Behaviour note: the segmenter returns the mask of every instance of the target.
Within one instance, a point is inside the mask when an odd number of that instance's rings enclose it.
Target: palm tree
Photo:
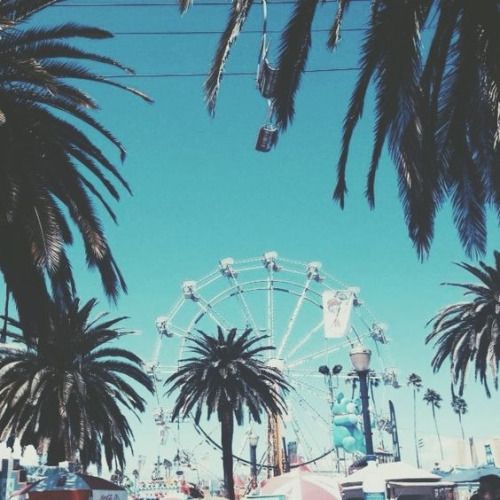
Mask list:
[[[0,271],[16,304],[23,330],[32,334],[39,330],[49,329],[46,319],[50,301],[46,280],[50,282],[54,298],[64,297],[69,298],[74,291],[73,274],[66,250],[73,242],[72,226],[76,228],[83,240],[88,266],[99,270],[105,293],[114,300],[120,291],[127,288],[106,239],[94,202],[98,202],[112,219],[117,220],[106,196],[119,200],[118,183],[130,192],[129,186],[98,143],[94,142],[81,130],[80,125],[88,126],[117,149],[123,162],[125,155],[124,146],[89,113],[99,106],[87,93],[70,83],[68,79],[101,83],[123,89],[146,100],[151,100],[142,93],[103,77],[86,67],[85,63],[98,63],[130,73],[130,69],[108,57],[83,50],[68,42],[76,38],[98,40],[110,38],[113,34],[102,29],[76,24],[67,24],[46,28],[33,27],[34,13],[60,0],[6,0],[0,3],[0,145],[3,154],[0,163]]]
[[[435,410],[441,408],[442,399],[441,395],[432,389],[428,388],[424,394],[423,399],[427,404],[431,406],[434,423],[435,424],[436,434],[438,439],[440,451],[440,455],[442,460],[444,459],[443,449],[441,439],[439,432]]]
[[[407,386],[411,387],[413,391],[413,411],[414,435],[414,439],[416,458],[417,467],[420,468],[420,461],[418,445],[417,430],[417,419],[416,398],[416,394],[422,387],[422,380],[420,376],[415,373],[411,373],[408,378],[407,382]]]
[[[212,337],[199,330],[199,336],[189,336],[191,344],[190,349],[193,356],[180,361],[180,369],[166,380],[165,385],[170,386],[167,392],[168,396],[179,390],[172,412],[172,422],[181,414],[184,418],[191,413],[197,424],[206,406],[208,419],[215,412],[221,425],[221,442],[223,454],[223,467],[226,492],[230,499],[234,499],[234,486],[232,448],[234,417],[238,425],[242,424],[244,411],[246,407],[255,422],[260,423],[262,410],[272,417],[281,417],[286,410],[283,394],[289,390],[289,385],[277,369],[267,365],[260,357],[261,353],[274,347],[258,345],[266,336],[252,336],[252,329],[247,329],[239,336],[235,328],[230,330],[226,335],[219,326],[217,336]]]
[[[431,332],[426,339],[427,344],[434,340],[435,354],[432,360],[432,366],[435,372],[439,371],[445,360],[449,358],[453,385],[458,385],[458,393],[462,397],[464,388],[466,374],[469,363],[474,364],[475,376],[484,387],[488,397],[491,396],[487,378],[491,375],[494,387],[498,389],[498,368],[500,357],[500,305],[499,301],[500,293],[500,252],[494,251],[495,267],[489,266],[480,260],[478,267],[463,262],[456,265],[467,271],[481,282],[474,284],[468,284],[446,283],[446,285],[456,286],[465,290],[464,295],[471,296],[466,302],[456,303],[444,308],[428,322],[433,322]]]
[[[500,23],[497,0],[483,0],[479,2],[427,0],[404,1],[398,0],[372,0],[370,4],[369,18],[361,50],[358,78],[345,117],[334,198],[343,209],[347,192],[346,171],[352,135],[361,118],[371,82],[375,84],[375,126],[373,151],[367,177],[366,196],[371,207],[375,205],[375,179],[383,146],[387,143],[396,168],[402,205],[410,237],[420,257],[427,255],[433,239],[435,215],[443,202],[448,198],[453,206],[454,220],[462,244],[468,255],[484,253],[486,244],[485,210],[489,205],[500,208],[500,182],[498,162],[500,128],[496,113],[500,103],[500,59],[497,54]],[[318,0],[295,0],[295,5],[289,21],[282,34],[277,65],[279,69],[273,106],[277,125],[284,131],[294,118],[295,99],[311,48],[313,20],[322,3]],[[219,43],[205,87],[208,109],[213,114],[225,62],[232,45],[242,29],[254,2],[250,0],[232,1],[230,16]],[[352,0],[338,0],[327,44],[333,50],[339,42],[342,22]],[[432,33],[428,48],[422,42],[424,29]],[[181,10],[186,11],[192,0],[179,0]]]
[[[132,411],[136,415],[145,410],[145,402],[131,382],[153,392],[152,380],[144,372],[140,358],[128,350],[107,344],[130,332],[117,328],[117,324],[125,318],[106,319],[104,313],[91,320],[90,315],[97,302],[93,298],[81,307],[77,298],[63,308],[59,303],[52,303],[50,319],[51,331],[45,338],[33,340],[31,335],[17,336],[22,346],[13,350],[12,345],[0,346],[0,425],[2,440],[11,435],[18,436],[21,446],[43,447],[47,454],[47,465],[56,465],[59,461],[79,459],[85,469],[91,462],[101,466],[101,451],[105,457],[109,470],[113,465],[123,471],[125,459],[124,450],[132,447],[133,433],[122,410]],[[20,328],[20,322],[10,319],[10,325]]]
[[[452,395],[452,400],[451,405],[454,412],[458,415],[461,431],[462,439],[465,440],[465,436],[462,419],[462,416],[466,414],[468,409],[466,401],[462,398],[453,394]]]

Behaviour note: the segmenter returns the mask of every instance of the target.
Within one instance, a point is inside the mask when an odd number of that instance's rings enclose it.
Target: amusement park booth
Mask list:
[[[393,462],[379,464],[376,469],[376,473],[385,485],[385,498],[390,500],[397,499],[419,500],[436,499],[441,499],[446,500],[454,498],[454,493],[455,483],[443,480],[440,476],[401,462]],[[341,486],[342,500],[359,499],[363,499],[363,483],[369,479],[369,468],[365,467],[348,476],[341,481]]]
[[[125,489],[111,482],[101,478],[78,473],[62,472],[58,471],[36,482],[26,486],[22,490],[14,494],[12,498],[24,498],[28,500],[127,500],[128,495]]]

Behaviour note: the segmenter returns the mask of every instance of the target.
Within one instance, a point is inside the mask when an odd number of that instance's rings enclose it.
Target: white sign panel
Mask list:
[[[325,290],[322,296],[324,327],[325,338],[339,338],[345,336],[349,329],[351,312],[353,306],[354,294],[353,290]]]
[[[116,490],[111,491],[109,490],[93,490],[93,494],[91,498],[94,500],[127,500],[128,495],[126,491]]]

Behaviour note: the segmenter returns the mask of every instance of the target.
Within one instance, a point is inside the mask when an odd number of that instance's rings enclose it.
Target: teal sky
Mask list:
[[[431,348],[424,345],[427,321],[445,304],[463,299],[459,290],[440,286],[441,282],[468,282],[467,274],[451,263],[466,260],[451,220],[451,211],[445,205],[436,222],[436,235],[429,258],[420,263],[409,239],[397,193],[394,168],[387,154],[383,155],[376,183],[376,209],[371,212],[362,194],[371,152],[373,119],[371,101],[354,136],[348,166],[349,193],[344,211],[331,201],[343,119],[357,72],[341,71],[306,74],[302,81],[293,126],[280,137],[277,148],[266,155],[253,150],[258,131],[266,117],[266,102],[257,93],[254,76],[227,76],[222,83],[215,120],[205,111],[202,91],[203,77],[164,77],[140,76],[121,81],[144,91],[156,100],[153,106],[108,86],[84,85],[102,105],[97,117],[124,142],[129,155],[121,170],[135,192],[132,198],[125,193],[116,208],[119,226],[104,220],[109,240],[130,289],[114,307],[104,299],[97,274],[86,271],[80,248],[75,248],[73,264],[82,301],[98,296],[101,309],[130,317],[126,324],[142,333],[123,342],[146,359],[151,359],[156,339],[155,318],[166,313],[179,296],[181,281],[200,278],[216,267],[219,259],[228,256],[238,259],[260,256],[264,251],[275,250],[282,256],[301,261],[320,260],[327,271],[344,282],[361,288],[361,296],[378,320],[389,325],[390,344],[387,355],[395,360],[403,383],[410,372],[420,373],[425,385],[440,391],[445,401],[438,415],[444,435],[459,437],[458,421],[450,410],[449,378],[446,370],[435,376],[430,371]],[[37,22],[51,24],[72,21],[100,26],[116,33],[133,32],[222,31],[227,17],[227,6],[197,4],[182,17],[175,8],[159,5],[168,1],[70,0],[39,15]],[[118,35],[112,40],[81,45],[112,56],[135,69],[139,75],[207,73],[218,35]],[[480,437],[498,435],[498,393],[488,400],[482,388],[471,381],[465,390],[470,412],[465,418],[466,433]],[[326,33],[315,33],[308,69],[357,67],[360,31],[346,31],[335,54],[325,50]],[[241,34],[227,66],[227,72],[254,72],[258,61],[259,35]],[[399,419],[404,459],[414,461],[411,439],[411,393],[404,387],[394,396]],[[136,453],[156,454],[153,425],[147,416],[143,426],[135,425]],[[368,8],[367,2],[354,2],[345,21],[345,28],[363,27]],[[269,6],[269,27],[276,31],[287,21],[290,4]],[[336,6],[327,2],[318,12],[315,29],[328,28]],[[500,236],[491,211],[487,260],[491,260],[493,249],[499,248]],[[421,404],[421,432],[430,435],[433,431],[430,409]],[[261,12],[257,3],[248,21],[247,29],[261,29]],[[271,52],[280,45],[277,33],[271,36]],[[105,67],[104,74],[114,74]]]

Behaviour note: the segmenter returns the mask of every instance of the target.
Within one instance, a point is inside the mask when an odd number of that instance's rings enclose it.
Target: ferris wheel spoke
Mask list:
[[[274,328],[274,296],[273,291],[274,287],[273,278],[273,272],[272,268],[268,269],[267,292],[267,333],[269,336],[269,340],[268,342],[269,346],[273,346]]]
[[[299,403],[306,411],[312,415],[315,420],[319,419],[320,420],[324,422],[325,424],[329,425],[329,421],[308,401],[299,393],[296,393],[297,399]],[[327,404],[326,401],[325,404]]]
[[[324,320],[321,320],[318,324],[308,331],[301,341],[296,344],[287,355],[287,358],[291,358],[295,353],[309,341],[314,334],[322,328],[324,324]]]
[[[281,358],[282,353],[287,343],[296,321],[299,313],[304,302],[305,297],[313,277],[308,277],[298,298],[289,319],[286,330],[283,335],[282,340],[277,352],[277,358]]]
[[[288,374],[288,378],[289,378],[293,381],[295,385],[306,388],[308,391],[319,396],[320,397],[328,397],[328,391],[325,389],[321,389],[314,385],[306,382],[305,383],[303,377],[295,376],[294,376],[289,373]]]
[[[303,357],[297,360],[290,362],[288,365],[289,368],[292,369],[296,368],[309,361],[323,357],[334,352],[336,352],[351,344],[350,339],[348,341],[329,347]]]
[[[236,296],[244,317],[247,323],[247,326],[251,327],[256,335],[259,331],[259,330],[254,318],[246,301],[244,296],[242,287],[237,279],[237,273],[232,266],[232,261],[229,263],[228,259],[221,261],[220,265],[222,274],[227,277],[229,282],[233,285],[233,288],[236,288]]]
[[[230,323],[224,318],[220,312],[217,312],[207,300],[200,296],[199,295],[197,303],[204,313],[205,313],[211,318],[213,322],[217,324],[221,329],[226,331],[230,329]]]
[[[351,339],[347,337],[346,341],[331,347],[326,348],[294,361],[293,361],[287,366],[292,369],[297,367],[308,361],[314,360],[331,353],[336,352],[346,347],[354,345]],[[370,337],[369,333],[362,335],[356,335],[357,339],[360,343],[364,338]]]
[[[318,454],[314,451],[319,449],[318,444],[314,439],[306,436],[294,415],[291,419],[291,424],[292,430],[296,438],[298,447],[299,446],[305,450],[304,456],[305,460],[302,461],[307,462],[316,458]]]

